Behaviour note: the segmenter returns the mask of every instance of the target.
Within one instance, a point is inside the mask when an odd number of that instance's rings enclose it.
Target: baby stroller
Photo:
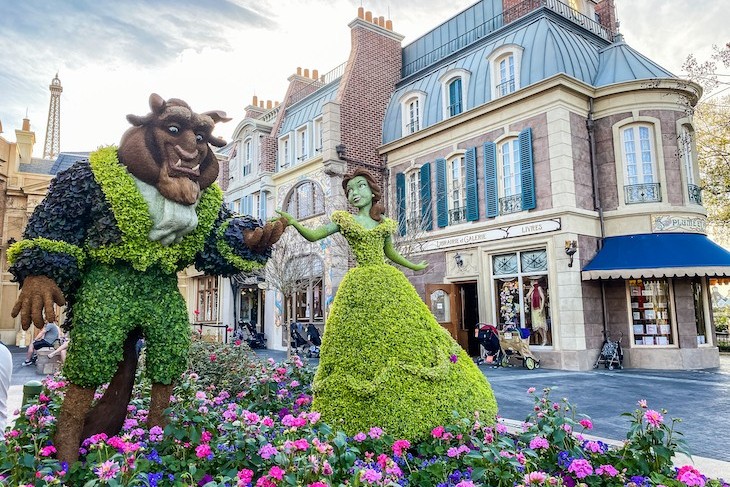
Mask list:
[[[478,323],[475,330],[475,335],[480,345],[480,356],[476,361],[477,365],[486,364],[491,365],[495,367],[500,366],[502,361],[503,355],[499,342],[499,332],[495,326],[483,323]]]
[[[305,346],[309,345],[309,341],[304,337],[304,328],[303,324],[298,322],[293,322],[290,327],[290,346],[293,352],[297,354],[297,355],[301,355]]]
[[[507,325],[503,331],[499,332],[499,337],[500,347],[504,354],[502,361],[503,366],[509,365],[509,359],[512,357],[522,360],[524,367],[530,370],[540,367],[540,361],[532,354],[527,341],[529,338],[529,330],[525,330],[524,337],[522,330],[513,325]]]
[[[607,369],[612,370],[616,367],[623,369],[622,361],[623,359],[623,354],[620,342],[623,336],[623,332],[617,341],[613,341],[607,336],[602,346],[601,351],[594,365],[594,369],[599,367],[602,363]]]
[[[316,326],[312,323],[310,323],[307,328],[307,338],[310,346],[306,353],[308,358],[319,358],[320,349],[321,343],[321,337],[319,332]]]
[[[266,343],[267,339],[263,333],[257,331],[254,323],[250,321],[239,320],[239,330],[241,326],[245,327],[245,340],[251,349],[262,349],[266,348]]]

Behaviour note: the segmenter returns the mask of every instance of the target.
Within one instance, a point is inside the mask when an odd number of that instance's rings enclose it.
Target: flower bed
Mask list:
[[[39,399],[26,407],[0,447],[0,485],[139,486],[259,486],[436,486],[440,487],[565,485],[616,486],[729,486],[718,480],[707,479],[691,466],[673,469],[671,459],[674,452],[684,450],[674,426],[678,420],[665,420],[666,412],[651,409],[641,400],[635,413],[626,413],[631,422],[625,443],[617,449],[582,436],[593,427],[589,418],[579,415],[567,400],[552,401],[549,390],[527,392],[534,396],[534,407],[519,432],[508,432],[504,425],[484,426],[480,418],[454,418],[452,424],[435,427],[427,440],[415,444],[404,438],[394,438],[376,426],[350,437],[321,422],[318,413],[311,410],[310,384],[313,372],[296,357],[288,363],[259,362],[244,345],[222,346],[196,345],[192,365],[174,390],[170,423],[165,430],[145,428],[148,384],[137,385],[122,434],[111,438],[101,435],[87,439],[82,446],[82,461],[70,466],[57,463],[52,442],[56,416],[65,386],[61,377],[49,378]],[[216,387],[220,369],[227,370],[227,391]]]

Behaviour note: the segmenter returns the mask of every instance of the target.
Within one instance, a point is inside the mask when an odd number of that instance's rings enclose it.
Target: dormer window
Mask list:
[[[514,92],[520,88],[520,70],[523,47],[516,45],[511,44],[498,47],[489,57],[492,86],[492,99],[502,97]]]
[[[422,112],[425,99],[425,93],[420,91],[406,93],[401,99],[402,125],[402,132],[404,136],[409,135],[418,131],[423,127]]]
[[[318,154],[322,152],[323,144],[323,128],[322,119],[321,117],[314,120],[313,129],[314,154]]]
[[[290,164],[290,156],[291,156],[289,135],[279,138],[279,148],[278,169],[281,170],[288,168]]]
[[[251,139],[247,139],[243,145],[243,157],[242,176],[247,176],[251,174],[252,166],[252,143]]]
[[[470,73],[462,69],[451,70],[439,78],[442,86],[443,100],[442,109],[443,107],[444,118],[449,118],[459,114],[466,110],[466,102]]]

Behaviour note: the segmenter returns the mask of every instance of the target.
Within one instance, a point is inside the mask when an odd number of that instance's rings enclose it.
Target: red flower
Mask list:
[[[210,358],[210,359],[212,362],[216,361],[217,357],[215,353],[211,353]]]

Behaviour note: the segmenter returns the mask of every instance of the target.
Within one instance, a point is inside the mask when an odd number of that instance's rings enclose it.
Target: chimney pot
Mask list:
[[[280,103],[279,101],[275,101],[274,104],[275,107],[277,107],[281,104]]]
[[[296,72],[297,75],[301,76],[302,72],[302,68],[301,67],[297,67]]]
[[[22,124],[22,130],[25,131],[30,131],[30,122],[28,118],[24,118]]]
[[[264,108],[264,101],[262,100],[259,101],[259,106],[260,108]]]
[[[309,69],[307,68],[306,67],[303,71],[303,76],[307,78],[309,78],[310,74],[309,73]]]
[[[388,19],[387,21],[386,19],[385,27],[387,30],[392,31],[393,29],[393,24],[392,20]]]
[[[380,27],[384,27],[385,25],[385,21],[384,16],[379,16],[378,19],[378,24]]]
[[[358,6],[358,11],[357,15],[360,19],[364,18],[364,7],[360,6],[359,8]]]
[[[258,99],[257,95],[253,95],[252,104],[253,105],[255,106],[258,105]]]
[[[266,108],[269,109],[271,109],[273,105],[272,106],[272,102],[271,100],[267,100],[266,104]]]
[[[369,22],[372,22],[372,12],[370,11],[366,11],[365,14],[365,20]]]

